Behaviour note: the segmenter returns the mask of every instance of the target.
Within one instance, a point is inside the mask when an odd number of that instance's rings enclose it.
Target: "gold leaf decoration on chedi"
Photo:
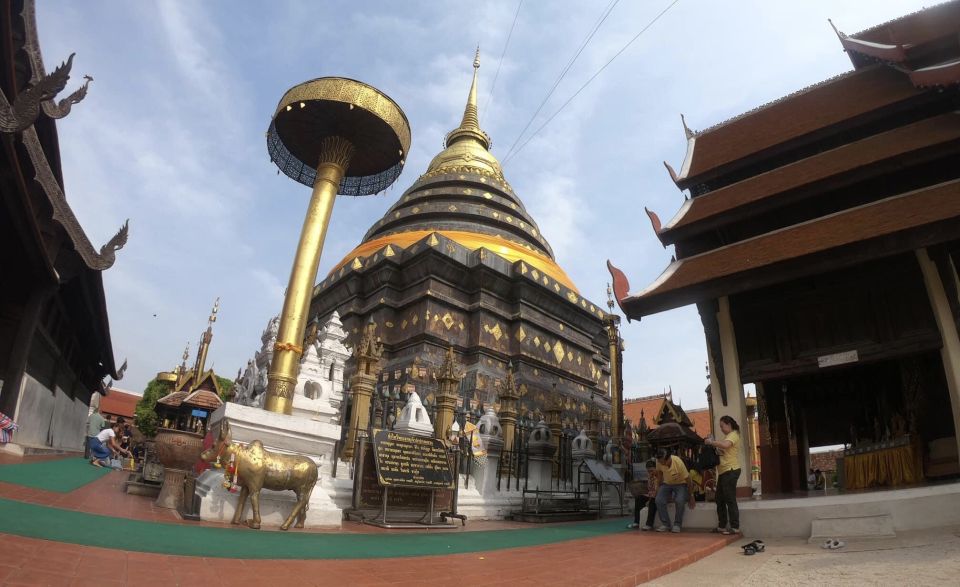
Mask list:
[[[522,326],[517,330],[517,331],[515,336],[518,341],[522,343],[526,337],[527,336],[525,331]]]
[[[455,322],[455,321],[449,312],[442,317],[442,322],[448,331],[451,328]]]
[[[535,346],[539,347],[541,343],[541,342],[538,336],[535,336],[533,340]]]
[[[563,359],[567,352],[559,341],[554,344],[553,348],[553,352],[555,357],[558,362],[562,362]]]
[[[503,335],[503,331],[501,329],[498,323],[491,327],[487,324],[484,324],[483,329],[488,333],[492,335],[496,339],[498,342]]]

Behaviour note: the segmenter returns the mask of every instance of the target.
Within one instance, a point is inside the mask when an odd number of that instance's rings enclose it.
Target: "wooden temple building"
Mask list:
[[[675,185],[690,194],[667,224],[648,211],[653,227],[664,246],[674,245],[676,257],[658,279],[645,288],[630,292],[626,276],[610,264],[618,304],[632,320],[688,304],[696,304],[702,319],[710,363],[713,422],[727,413],[743,424],[748,413],[742,385],[756,384],[763,493],[770,494],[803,489],[811,447],[848,444],[843,475],[845,488],[898,485],[960,474],[958,455],[960,419],[960,280],[960,3],[953,0],[852,35],[836,33],[853,66],[852,70],[697,133],[687,129],[687,155],[677,170],[667,166]],[[746,490],[750,475],[745,470],[739,484]]]
[[[72,210],[64,192],[56,120],[63,119],[86,94],[88,81],[57,101],[70,79],[73,57],[49,71],[40,55],[33,0],[3,0],[0,4],[0,147],[0,352],[0,411],[19,425],[9,447],[22,449],[82,450],[91,395],[95,392],[108,393],[102,382],[105,377],[120,379],[124,369],[115,367],[102,274],[115,263],[115,254],[127,241],[126,225],[102,247],[95,248]]]
[[[446,136],[445,149],[432,160],[424,174],[369,228],[361,243],[340,262],[316,288],[310,315],[323,317],[338,311],[352,345],[357,343],[367,323],[373,320],[384,349],[377,386],[391,391],[416,389],[421,397],[430,401],[437,386],[431,374],[438,373],[450,344],[465,372],[459,388],[460,405],[473,409],[498,402],[497,386],[512,363],[520,394],[519,417],[542,413],[554,398],[562,404],[562,422],[570,427],[582,427],[594,403],[607,419],[610,409],[609,347],[604,321],[608,314],[585,297],[555,260],[550,244],[504,176],[501,165],[490,151],[491,139],[479,126],[476,99],[476,61],[474,76],[461,124]],[[355,367],[348,362],[344,376],[345,381]]]

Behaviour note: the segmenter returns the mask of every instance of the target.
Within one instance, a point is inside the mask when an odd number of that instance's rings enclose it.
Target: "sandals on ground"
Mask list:
[[[755,540],[741,547],[743,550],[745,555],[753,555],[759,552],[764,552],[765,548],[765,543],[761,540]]]

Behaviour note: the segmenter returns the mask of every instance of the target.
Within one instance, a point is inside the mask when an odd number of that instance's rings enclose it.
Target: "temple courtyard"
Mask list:
[[[441,585],[466,572],[489,584],[608,585],[770,585],[830,584],[835,585],[897,584],[948,585],[960,572],[960,526],[898,533],[896,538],[852,540],[843,548],[832,552],[799,538],[767,538],[765,552],[747,557],[739,547],[756,537],[733,538],[691,529],[678,535],[625,530],[626,518],[536,526],[506,521],[469,523],[454,530],[391,532],[370,526],[346,523],[341,531],[303,530],[282,533],[272,528],[257,532],[216,523],[183,521],[174,510],[154,507],[152,498],[125,494],[123,488],[127,472],[93,468],[77,457],[0,457],[0,579],[3,585],[301,585]]]
[[[93,468],[77,457],[12,457],[0,454],[0,579],[3,585],[331,585],[440,585],[466,574],[483,578],[484,584],[635,585],[666,575],[732,544],[731,538],[696,530],[679,534],[643,533],[624,529],[628,518],[543,525],[508,522],[471,522],[454,530],[392,531],[347,522],[339,531],[295,530],[283,534],[274,528],[255,531],[215,523],[182,521],[176,511],[154,507],[152,498],[125,494],[122,487],[128,472]]]

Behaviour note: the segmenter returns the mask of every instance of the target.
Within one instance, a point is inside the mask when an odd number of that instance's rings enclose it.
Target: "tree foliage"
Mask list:
[[[231,393],[231,391],[234,385],[234,381],[220,376],[216,375],[218,386],[219,384],[221,399],[226,402]]]
[[[157,400],[167,394],[169,390],[169,386],[161,381],[154,379],[147,386],[140,401],[136,404],[134,422],[136,426],[146,437],[151,438],[156,435],[159,421],[158,417],[155,411]]]

